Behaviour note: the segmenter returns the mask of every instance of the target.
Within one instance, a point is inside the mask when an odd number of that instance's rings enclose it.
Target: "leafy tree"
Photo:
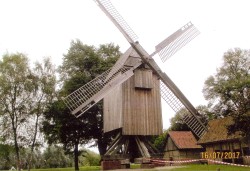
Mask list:
[[[42,115],[45,111],[47,106],[51,103],[55,96],[56,79],[55,72],[55,68],[52,64],[49,58],[44,58],[43,62],[42,63],[36,62],[33,71],[34,89],[32,95],[32,102],[30,108],[30,113],[31,113],[29,125],[26,128],[30,138],[29,144],[30,150],[28,161],[28,170],[30,170],[30,166],[32,158],[32,154],[36,146],[41,145],[41,141],[39,145],[38,138],[42,136],[41,135],[40,131],[41,127],[41,122],[43,118]]]
[[[223,57],[224,61],[223,65],[217,70],[217,74],[215,76],[211,76],[206,80],[205,85],[203,89],[204,96],[210,103],[214,104],[213,110],[222,116],[226,116],[233,113],[239,113],[237,112],[244,113],[249,110],[249,105],[250,99],[249,95],[250,79],[249,73],[250,73],[250,50],[244,50],[237,48],[234,49],[231,49],[226,52]]]
[[[88,131],[89,131],[89,127],[85,124],[89,122],[89,120],[85,117],[77,118],[73,116],[63,102],[63,101],[59,100],[55,102],[54,102],[44,114],[46,120],[43,123],[43,131],[45,134],[46,139],[48,140],[49,144],[56,143],[62,143],[67,153],[73,153],[75,158],[75,170],[79,170],[79,169],[78,162],[79,164],[78,158],[81,154],[81,151],[78,149],[80,144],[86,144],[90,141],[91,137],[91,136]],[[71,151],[73,147],[74,151]]]
[[[120,55],[119,47],[112,44],[102,45],[98,48],[92,46],[84,45],[81,41],[77,40],[71,42],[71,46],[66,55],[64,55],[63,64],[59,68],[62,86],[59,92],[58,101],[54,102],[48,109],[48,111],[44,113],[46,120],[43,124],[43,131],[45,132],[46,136],[50,143],[55,142],[63,143],[65,149],[69,152],[74,147],[75,165],[75,170],[79,170],[78,163],[78,158],[81,154],[78,149],[79,144],[87,144],[90,140],[95,139],[99,149],[100,155],[104,154],[108,144],[107,139],[103,134],[102,115],[102,103],[99,103],[91,108],[90,110],[80,117],[76,118],[70,114],[70,112],[61,100],[61,97],[68,95],[100,74],[105,71],[113,65]]]
[[[32,148],[24,148],[24,147],[20,149],[21,163],[21,165],[22,169],[26,169],[25,170],[29,168],[30,167],[31,168],[39,168],[43,167],[44,160],[41,152],[38,148],[33,150],[32,152],[31,149]],[[30,162],[30,166],[29,166],[29,162]]]
[[[55,74],[49,59],[45,59],[43,63],[36,63],[34,69],[30,69],[28,58],[24,54],[19,53],[15,54],[7,54],[3,56],[2,61],[0,61],[0,115],[1,113],[0,119],[3,121],[1,126],[2,130],[1,134],[5,142],[13,145],[15,149],[16,155],[16,159],[17,167],[20,171],[21,167],[20,152],[20,148],[25,147],[31,147],[30,159],[28,160],[28,164],[31,159],[32,153],[34,149],[38,144],[39,127],[41,116],[45,108],[46,104],[50,102],[53,97],[55,86]]]
[[[63,87],[61,92],[63,96],[67,95],[101,74],[108,69],[111,68],[120,56],[121,54],[119,50],[119,46],[115,46],[111,43],[112,44],[107,44],[101,45],[97,48],[92,46],[84,45],[80,40],[76,40],[71,42],[71,46],[68,52],[64,57],[62,66],[60,67],[61,75],[61,79],[63,82]],[[103,134],[103,116],[102,112],[103,110],[102,101],[101,101],[84,114],[87,118],[92,118],[91,122],[87,123],[92,126],[89,131],[93,137],[96,141],[101,156],[104,154],[108,145],[109,137],[105,137]]]
[[[182,118],[182,115],[180,115],[184,112],[180,111],[176,113],[175,116],[170,119],[170,126],[169,130],[174,131],[189,131],[190,129],[181,118]],[[183,110],[187,110],[185,109],[180,109]]]
[[[14,155],[14,148],[11,146],[7,144],[1,144],[0,142],[0,170],[7,170],[11,168],[11,166],[15,164],[15,162],[13,162],[14,157],[13,153]]]
[[[98,49],[93,46],[84,45],[80,40],[76,40],[71,42],[71,46],[67,54],[64,55],[63,62],[59,69],[61,78],[63,82],[65,94],[70,93],[74,91],[78,88],[85,84],[114,65],[114,64],[121,54],[119,51],[119,46],[115,46],[112,44],[99,45],[101,46]],[[72,82],[77,80],[79,82]],[[74,79],[72,81],[69,79]]]
[[[83,165],[86,166],[96,166],[100,165],[100,155],[93,152],[89,150],[86,150],[86,152],[83,156]]]
[[[248,143],[250,147],[250,129],[249,125],[250,119],[250,50],[245,50],[238,48],[234,48],[236,49],[231,49],[224,53],[223,59],[224,61],[221,67],[217,69],[217,73],[213,76],[211,76],[206,80],[205,85],[203,91],[205,98],[212,104],[212,112],[219,117],[222,116],[232,116],[234,120],[235,124],[229,127],[230,134],[237,131],[241,131],[244,137],[248,137]]]
[[[166,137],[168,130],[165,130],[162,134],[157,136],[153,136],[151,140],[150,140],[155,148],[158,149],[161,154],[158,154],[163,156],[164,155],[163,153],[165,149],[166,141]]]
[[[70,155],[65,155],[63,148],[59,146],[48,146],[44,152],[43,155],[44,159],[43,163],[44,162],[46,168],[59,168],[72,167],[72,157],[71,159]]]
[[[26,122],[29,117],[29,106],[33,88],[33,82],[30,76],[32,75],[28,63],[28,58],[23,54],[18,53],[11,55],[7,54],[3,56],[2,61],[0,61],[0,102],[2,118],[3,123],[1,124],[3,130],[2,135],[3,139],[13,144],[15,149],[17,166],[18,170],[20,170],[20,146],[22,146],[21,142],[22,143],[26,141],[26,138],[24,134],[24,127]]]

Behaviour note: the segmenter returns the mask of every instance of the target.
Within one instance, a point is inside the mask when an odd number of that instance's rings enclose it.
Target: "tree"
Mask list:
[[[52,64],[49,58],[44,58],[42,63],[36,62],[33,71],[34,89],[32,95],[32,102],[30,108],[30,113],[31,113],[29,125],[28,124],[27,131],[28,132],[30,139],[28,146],[29,145],[31,151],[30,151],[28,159],[28,170],[30,170],[31,166],[30,168],[32,158],[32,154],[34,150],[35,147],[41,144],[42,142],[39,143],[37,139],[41,135],[40,131],[41,127],[42,115],[45,111],[47,106],[52,103],[53,100],[55,96],[56,80],[55,72],[55,68]]]
[[[0,170],[9,170],[7,169],[12,168],[10,167],[16,163],[13,163],[14,155],[13,157],[14,151],[14,150],[13,146],[11,146],[7,144],[1,144],[0,142]]]
[[[68,52],[64,57],[62,66],[60,67],[61,75],[61,79],[63,82],[63,87],[61,92],[64,96],[69,94],[96,77],[113,66],[121,54],[119,50],[119,46],[116,46],[111,43],[109,44],[100,45],[98,48],[92,46],[84,45],[80,40],[76,40],[71,42],[71,46]],[[102,100],[83,115],[92,118],[92,121],[87,124],[92,124],[92,128],[90,130],[91,134],[96,141],[100,154],[103,155],[106,151],[108,144],[110,136],[104,136],[103,131],[103,115],[102,110],[103,112]]]
[[[166,139],[168,130],[164,130],[162,134],[156,136],[152,136],[150,140],[154,147],[160,152],[164,152],[166,144]],[[158,155],[163,157],[164,155],[164,153],[162,153],[158,154]]]
[[[86,166],[98,166],[100,163],[100,155],[93,152],[89,150],[86,150],[86,152],[83,156],[83,165]]]
[[[55,73],[49,59],[45,59],[43,63],[36,63],[34,69],[32,70],[29,65],[29,60],[24,54],[19,53],[11,55],[6,54],[0,62],[0,107],[1,105],[0,112],[1,116],[0,117],[3,122],[2,127],[2,134],[3,138],[7,144],[11,144],[15,147],[17,167],[20,171],[21,167],[20,152],[21,147],[31,147],[30,159],[28,160],[28,164],[30,163],[31,157],[35,147],[38,145],[37,139],[38,139],[40,119],[43,112],[47,103],[50,103],[53,98],[55,86]]]
[[[241,112],[239,113],[246,113],[249,109],[249,105],[250,95],[249,97],[250,77],[249,75],[250,71],[250,50],[244,50],[237,48],[234,49],[231,49],[226,52],[223,57],[224,61],[223,65],[217,70],[217,74],[215,76],[211,76],[205,81],[205,85],[203,91],[205,97],[209,102],[214,104],[214,110],[223,116],[227,116],[229,114]]]
[[[107,139],[103,134],[102,119],[102,104],[101,102],[94,106],[87,112],[79,118],[76,118],[70,114],[70,112],[62,101],[61,98],[68,95],[88,82],[112,66],[118,58],[120,56],[119,47],[112,44],[102,45],[98,48],[92,46],[84,45],[81,41],[77,40],[71,42],[71,46],[66,55],[64,55],[63,63],[59,69],[62,86],[59,92],[58,100],[48,107],[48,111],[44,113],[46,120],[43,124],[43,129],[49,142],[59,142],[63,144],[65,149],[69,151],[74,147],[75,163],[75,170],[79,170],[78,163],[78,158],[81,154],[78,149],[79,145],[88,143],[91,139],[96,139],[99,150],[101,155],[104,154],[108,144]]]
[[[33,82],[30,76],[32,75],[28,63],[28,58],[23,54],[18,53],[11,55],[7,54],[3,56],[2,61],[0,61],[0,97],[1,115],[3,123],[1,124],[3,130],[2,135],[5,141],[13,144],[15,149],[17,166],[18,170],[20,170],[20,146],[22,146],[21,142],[22,143],[26,141],[26,138],[24,134],[24,127],[26,122],[29,117],[29,106],[33,88]]]
[[[20,147],[21,164],[21,168],[27,170],[29,167],[34,168],[41,168],[43,166],[43,162],[44,160],[41,152],[40,149],[37,148],[32,151],[31,152],[31,148],[29,146],[28,148],[22,147],[21,149]],[[30,162],[30,167],[29,164],[29,160]]]
[[[212,105],[212,110],[214,115],[221,116],[232,116],[235,124],[229,127],[229,132],[233,133],[237,131],[241,131],[242,135],[248,138],[248,143],[250,147],[250,129],[249,125],[250,119],[250,50],[245,50],[238,48],[234,48],[236,49],[231,49],[224,53],[223,59],[224,61],[221,67],[217,69],[217,73],[213,76],[211,76],[205,81],[205,85],[203,91],[205,97]]]
[[[44,161],[43,159],[43,161],[46,168],[57,168],[72,167],[72,157],[71,159],[70,155],[65,155],[63,148],[59,146],[48,146],[45,150],[43,154]]]
[[[180,111],[175,114],[175,116],[170,119],[170,126],[169,130],[174,131],[189,131],[190,129],[181,118],[182,118],[181,114],[183,113],[182,111],[185,110],[186,112],[186,109],[181,109],[181,111]]]
[[[81,154],[81,151],[79,149],[79,145],[83,144],[87,144],[90,140],[91,139],[91,135],[89,135],[89,127],[85,124],[89,122],[88,118],[84,117],[78,118],[72,115],[68,109],[62,101],[63,100],[59,100],[52,103],[52,104],[46,112],[44,113],[45,119],[43,123],[43,132],[45,133],[45,137],[48,141],[49,144],[56,143],[62,143],[67,154],[68,153],[73,153],[74,155],[75,170],[79,170],[79,169],[78,162],[79,164],[78,158]],[[71,151],[73,147],[74,151]]]

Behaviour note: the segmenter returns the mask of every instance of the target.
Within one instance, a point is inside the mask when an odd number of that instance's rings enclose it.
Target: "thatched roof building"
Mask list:
[[[207,133],[203,135],[199,141],[197,142],[200,144],[207,144],[211,143],[227,141],[232,141],[241,138],[241,136],[239,132],[237,132],[234,134],[228,135],[228,132],[227,127],[232,124],[234,123],[232,117],[224,117],[226,118],[215,119],[208,122],[209,129]]]
[[[222,118],[209,121],[208,125],[209,127],[208,131],[204,134],[198,142],[198,144],[202,145],[205,148],[209,158],[221,161],[233,163],[243,163],[243,157],[241,156],[249,155],[249,149],[246,143],[242,142],[243,138],[240,134],[240,132],[237,132],[229,135],[228,132],[227,127],[230,125],[234,124],[233,118],[231,117],[224,117],[226,118]],[[225,157],[227,156],[224,154],[229,154],[230,156]]]

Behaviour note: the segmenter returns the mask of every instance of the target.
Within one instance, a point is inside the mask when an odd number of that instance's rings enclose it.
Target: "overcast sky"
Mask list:
[[[250,41],[249,7],[250,1],[245,0],[148,0],[110,0],[138,36],[140,44],[151,54],[154,50],[154,46],[185,24],[190,21],[198,28],[201,34],[179,51],[167,61],[163,64],[157,55],[154,58],[161,67],[176,84],[191,102],[195,106],[208,103],[203,98],[202,90],[204,83],[207,77],[216,73],[216,68],[221,66],[223,53],[232,48],[239,47],[243,49],[249,49]],[[102,12],[93,0],[0,0],[0,54],[20,52],[27,54],[32,61],[39,60],[46,56],[50,56],[55,64],[61,64],[63,54],[67,53],[71,40],[79,39],[85,44],[98,46],[98,45],[112,42],[120,46],[123,53],[130,46],[123,36]],[[165,130],[169,125],[169,118],[174,117],[174,112],[168,108],[166,103],[162,102],[164,122],[163,122]]]

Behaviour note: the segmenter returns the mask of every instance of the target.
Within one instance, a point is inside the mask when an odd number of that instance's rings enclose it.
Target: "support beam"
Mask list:
[[[119,133],[112,143],[110,147],[105,154],[104,157],[107,156],[107,158],[112,159],[119,159],[117,158],[124,159],[129,159],[132,161],[134,161],[135,158],[149,158],[153,155],[158,155],[156,154],[160,152],[152,146],[154,145],[150,144],[150,143],[145,136],[135,136],[121,135]]]

